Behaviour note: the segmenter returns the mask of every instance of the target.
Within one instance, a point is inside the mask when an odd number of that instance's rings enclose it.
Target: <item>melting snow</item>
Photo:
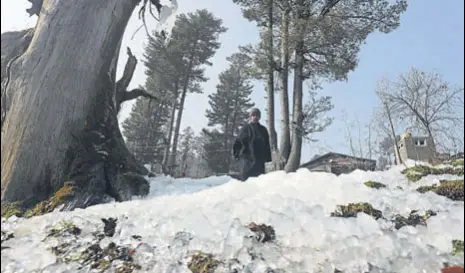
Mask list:
[[[427,177],[415,184],[409,183],[398,166],[386,172],[368,172],[356,171],[350,174],[338,176],[325,173],[312,173],[304,168],[295,173],[274,172],[243,183],[225,176],[195,180],[184,178],[157,177],[151,180],[151,189],[148,197],[128,202],[99,205],[71,212],[57,212],[29,219],[12,218],[2,221],[2,230],[14,233],[15,237],[3,244],[12,248],[2,250],[1,272],[92,272],[85,268],[78,269],[78,263],[60,264],[48,248],[59,243],[57,238],[44,240],[50,227],[63,220],[70,221],[83,230],[78,237],[81,243],[90,242],[94,231],[103,229],[101,218],[117,217],[116,234],[99,242],[103,246],[111,242],[136,249],[135,262],[142,266],[141,272],[192,272],[186,267],[190,256],[197,250],[213,254],[216,259],[223,261],[235,261],[236,265],[222,265],[214,272],[287,272],[293,273],[316,272],[332,272],[336,269],[349,273],[354,272],[439,272],[445,262],[463,266],[463,257],[452,256],[452,239],[464,240],[464,202],[456,202],[432,193],[420,194],[414,190],[420,185],[430,185],[438,182],[441,177]],[[395,230],[390,222],[381,219],[377,220],[361,212],[357,218],[333,218],[329,216],[338,206],[354,202],[368,202],[381,211],[387,219],[398,213],[407,217],[412,210],[426,211],[430,209],[439,213],[427,220],[427,226],[407,227]],[[276,232],[276,242],[256,244],[248,237],[253,233],[246,227],[249,222],[262,223],[273,226]],[[379,181],[387,185],[385,189],[375,190],[362,185],[367,180]],[[141,241],[134,239],[133,235],[141,236]]]

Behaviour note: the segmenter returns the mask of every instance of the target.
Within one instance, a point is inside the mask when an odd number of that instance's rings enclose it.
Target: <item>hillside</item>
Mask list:
[[[304,170],[289,174],[282,172],[271,173],[244,183],[225,177],[212,177],[200,180],[174,179],[167,177],[152,178],[150,194],[147,198],[120,203],[111,203],[68,212],[56,212],[28,219],[13,217],[1,220],[2,239],[1,272],[192,272],[196,273],[219,272],[290,272],[294,273],[307,272],[440,272],[445,266],[464,266],[463,254],[464,226],[463,167],[450,167],[439,175],[419,176],[420,168],[414,169],[416,182],[410,182],[399,166],[384,172],[356,172],[338,177],[324,173],[314,173]],[[441,180],[451,180],[442,184],[445,188],[437,189],[424,187],[439,184]],[[355,204],[348,207],[337,207],[351,203]],[[368,181],[383,183],[364,183]]]

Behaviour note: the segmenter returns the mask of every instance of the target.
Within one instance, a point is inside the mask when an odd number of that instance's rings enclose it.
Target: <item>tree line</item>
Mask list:
[[[202,153],[197,153],[207,164],[212,172],[226,172],[235,168],[230,153],[230,145],[246,117],[246,108],[254,105],[250,100],[253,83],[263,81],[265,85],[266,103],[266,125],[270,133],[274,169],[294,171],[299,167],[303,140],[316,141],[314,134],[324,131],[334,119],[327,114],[334,107],[329,96],[320,96],[321,83],[334,81],[347,80],[347,75],[357,67],[359,49],[370,33],[377,31],[388,33],[399,27],[400,16],[407,8],[406,1],[389,2],[384,0],[362,1],[250,0],[232,0],[242,8],[244,18],[256,24],[260,34],[259,43],[240,46],[237,52],[228,57],[229,68],[219,75],[220,82],[215,93],[209,96],[210,109],[206,112],[209,124],[200,134],[204,144]],[[165,96],[171,96],[172,100],[168,102],[137,102],[134,108],[134,112],[124,125],[126,138],[130,147],[137,154],[138,149],[147,152],[143,143],[150,143],[152,158],[143,158],[148,162],[160,162],[167,169],[180,165],[177,159],[180,125],[186,92],[202,92],[201,83],[207,80],[203,76],[203,66],[209,65],[208,60],[219,46],[217,41],[208,49],[209,43],[198,42],[211,54],[202,55],[201,50],[176,61],[180,54],[172,53],[187,51],[204,37],[212,37],[227,31],[208,11],[198,11],[187,15],[180,15],[173,30],[173,38],[165,45],[160,38],[150,41],[145,55],[147,71],[146,88]],[[153,132],[159,132],[158,137],[147,140],[137,139],[131,128],[144,111],[154,117],[145,107],[157,112],[159,122],[153,122]],[[280,119],[279,146],[275,122],[275,97],[279,95]],[[185,68],[191,59],[198,62],[190,70]],[[178,83],[181,78],[190,78],[191,82]],[[160,114],[162,106],[170,109]],[[143,128],[141,134],[148,137]],[[191,19],[191,24],[182,25]],[[139,121],[139,126],[148,128]],[[172,125],[176,115],[176,126]],[[188,28],[195,26],[195,31]],[[163,86],[163,81],[170,86]]]

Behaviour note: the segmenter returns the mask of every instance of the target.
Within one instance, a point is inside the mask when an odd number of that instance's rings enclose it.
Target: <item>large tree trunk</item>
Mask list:
[[[293,98],[293,115],[292,138],[292,143],[290,155],[287,163],[285,167],[285,172],[291,172],[295,171],[299,168],[300,164],[302,144],[302,132],[303,112],[302,114],[303,106],[303,84],[304,78],[303,74],[304,58],[304,46],[303,35],[299,35],[299,39],[296,41],[295,48],[295,62],[294,75]],[[303,0],[299,0],[297,4],[296,17],[296,22],[300,22],[303,14]],[[298,33],[302,33],[301,29]],[[300,29],[302,26],[298,26]]]
[[[273,44],[273,0],[268,0],[268,12],[267,37],[267,53],[268,61],[267,84],[267,124],[269,132],[270,143],[271,149],[273,152],[277,150],[277,135],[275,127],[275,118],[274,85],[274,75],[275,67],[274,63]]]
[[[23,201],[27,207],[46,199],[63,186],[66,180],[75,184],[76,191],[68,204],[67,209],[100,203],[105,196],[110,195],[118,201],[127,200],[133,195],[148,193],[148,183],[142,176],[149,172],[139,164],[127,149],[118,126],[115,95],[116,89],[115,73],[117,52],[127,24],[137,2],[132,0],[108,0],[104,1],[86,0],[74,1],[48,0],[44,2],[32,40],[27,50],[10,67],[11,76],[5,92],[12,95],[11,105],[2,128],[1,143],[1,178],[2,202]]]
[[[281,44],[281,59],[282,67],[280,73],[280,79],[281,91],[280,95],[281,113],[280,154],[283,161],[287,163],[291,148],[290,128],[289,121],[290,123],[289,106],[288,82],[289,72],[288,73],[289,65],[289,10],[284,10],[282,16]]]
[[[11,93],[9,96],[6,92],[6,87],[10,79],[11,74],[10,68],[14,61],[15,61],[25,52],[29,45],[32,39],[34,32],[33,28],[28,30],[8,32],[1,34],[1,99],[1,125],[3,128],[3,123],[11,103]]]

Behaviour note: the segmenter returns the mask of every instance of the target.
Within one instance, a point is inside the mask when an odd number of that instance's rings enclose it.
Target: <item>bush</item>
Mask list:
[[[220,263],[220,262],[212,257],[214,256],[210,254],[206,254],[202,252],[198,252],[192,256],[192,258],[188,265],[188,267],[192,272],[193,273],[213,273]]]
[[[376,189],[386,188],[386,185],[378,182],[372,181],[368,181],[364,183],[365,186]]]
[[[415,182],[419,181],[420,179],[429,175],[443,175],[448,174],[452,175],[463,176],[464,174],[464,168],[451,167],[443,168],[439,168],[431,167],[423,165],[419,165],[403,170],[402,173],[405,174],[410,181]]]
[[[420,187],[417,189],[418,192],[423,193],[430,191],[434,192],[439,195],[444,196],[452,200],[457,201],[464,201],[464,180],[444,180],[439,184],[441,185],[426,186]]]
[[[345,217],[343,218],[355,217],[358,215],[357,214],[362,212],[371,216],[375,218],[376,219],[382,218],[383,216],[381,211],[374,208],[371,204],[367,203],[351,203],[346,206],[342,205],[339,205],[337,210],[330,215],[333,217]]]

